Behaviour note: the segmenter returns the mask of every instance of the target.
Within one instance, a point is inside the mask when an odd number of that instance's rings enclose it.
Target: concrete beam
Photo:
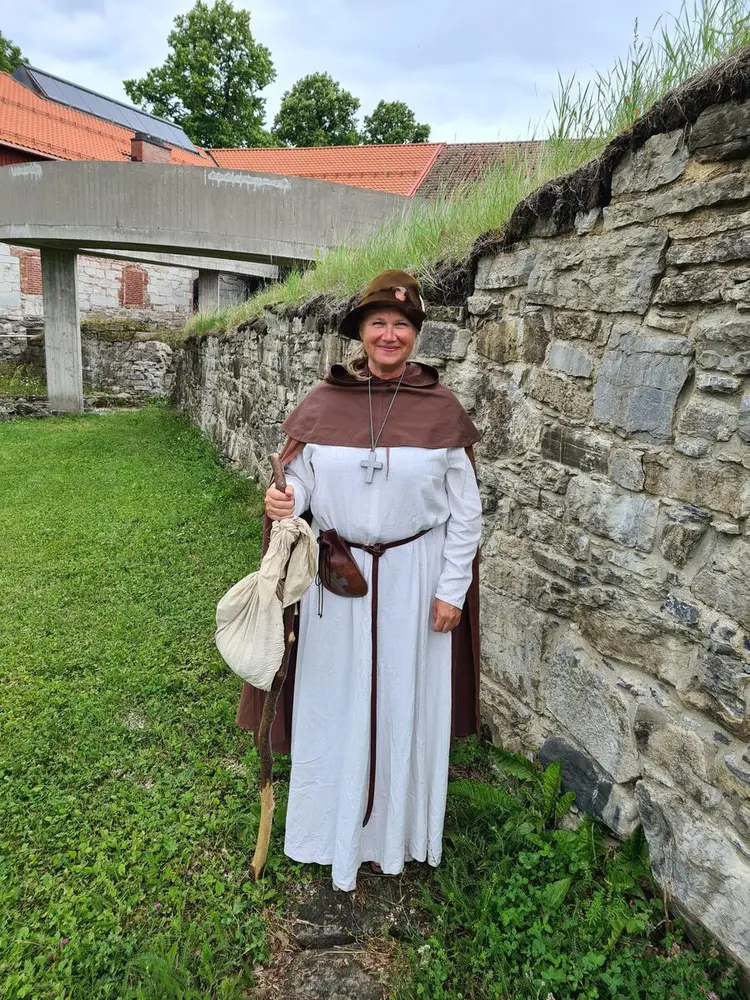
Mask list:
[[[219,273],[215,271],[200,270],[198,280],[198,307],[201,312],[208,313],[213,313],[218,311],[220,303],[219,286]]]
[[[83,390],[80,321],[77,294],[77,263],[76,254],[69,251],[43,248],[41,252],[42,283],[45,324],[45,357],[48,399],[51,409],[69,412],[83,412]]]
[[[302,178],[166,164],[85,162],[39,162],[0,167],[0,241],[23,246],[97,250],[108,248],[257,261],[282,265],[318,260],[328,248],[355,243],[376,230],[384,220],[406,212],[413,203],[409,198]]]
[[[279,269],[275,265],[235,260],[228,260],[190,255],[177,255],[139,251],[129,251],[110,249],[81,248],[79,252],[88,256],[161,266],[175,267],[193,270],[214,270],[223,273],[265,278],[271,280],[278,280]]]

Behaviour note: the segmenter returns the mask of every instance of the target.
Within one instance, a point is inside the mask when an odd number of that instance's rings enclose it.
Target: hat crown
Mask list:
[[[397,307],[402,304],[411,305],[414,309],[424,313],[426,310],[419,283],[416,278],[404,271],[398,270],[388,270],[377,276],[365,289],[357,305],[361,307],[371,304],[386,304],[390,298]]]
[[[341,321],[340,330],[346,337],[358,338],[358,323],[366,309],[378,307],[389,307],[398,309],[419,331],[426,316],[426,308],[418,280],[407,272],[400,270],[387,270],[376,276],[366,287],[355,306]]]

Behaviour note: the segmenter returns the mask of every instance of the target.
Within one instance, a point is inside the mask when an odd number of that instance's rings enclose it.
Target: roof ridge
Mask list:
[[[218,147],[213,150],[216,152],[256,152],[263,151],[279,153],[314,150],[318,151],[325,150],[349,150],[366,148],[371,149],[419,149],[446,144],[439,142],[432,143],[398,143],[386,144],[369,143],[337,145],[291,147],[293,146],[269,147],[264,146],[232,147]]]

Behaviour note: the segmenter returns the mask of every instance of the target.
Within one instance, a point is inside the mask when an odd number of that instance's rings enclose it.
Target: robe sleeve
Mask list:
[[[310,461],[309,447],[307,445],[292,460],[285,468],[287,484],[293,486],[295,499],[294,510],[294,516],[299,516],[309,508],[311,498],[315,483],[314,470]]]
[[[444,563],[435,596],[439,599],[459,608],[463,608],[465,597],[472,579],[472,565],[481,537],[481,502],[475,474],[464,448],[450,448],[448,452],[448,469],[446,475],[446,488],[450,513],[446,526],[446,536],[443,553]]]

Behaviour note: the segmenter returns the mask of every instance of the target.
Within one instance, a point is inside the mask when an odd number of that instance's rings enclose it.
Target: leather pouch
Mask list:
[[[324,587],[336,595],[346,597],[362,597],[368,593],[368,585],[358,566],[346,541],[340,537],[334,528],[319,533],[318,539],[319,553],[318,573],[320,581]]]

